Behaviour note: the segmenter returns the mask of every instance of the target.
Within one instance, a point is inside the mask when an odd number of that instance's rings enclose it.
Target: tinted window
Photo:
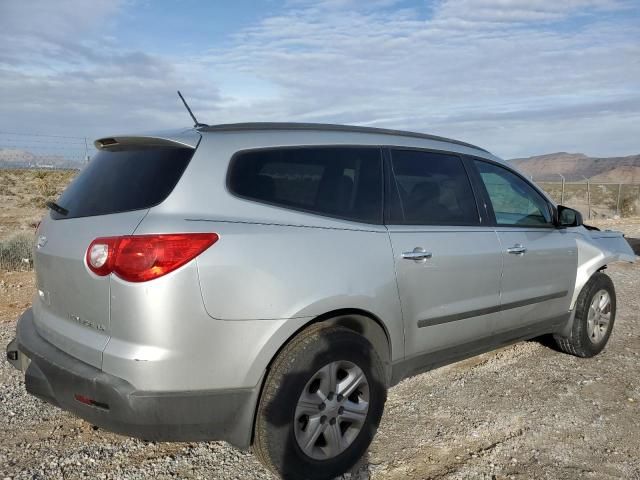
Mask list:
[[[474,225],[480,223],[474,195],[467,175],[460,157],[454,155],[405,150],[392,150],[393,170],[399,196],[399,205],[392,209],[390,222],[396,224],[447,225]]]
[[[519,176],[506,169],[493,164],[476,160],[475,162],[479,170],[483,182],[487,190],[495,215],[497,225],[537,226],[550,226],[552,221],[547,202],[535,189]]]
[[[163,201],[175,186],[193,155],[193,149],[177,148],[149,148],[136,150],[118,151],[100,151],[61,195],[57,203],[68,210],[68,214],[63,216],[51,211],[53,217],[59,219],[101,215],[149,208]]]
[[[234,157],[229,175],[229,189],[240,196],[268,203],[315,213],[370,223],[381,223],[382,201],[382,176],[380,150],[375,148],[300,147],[241,152]]]

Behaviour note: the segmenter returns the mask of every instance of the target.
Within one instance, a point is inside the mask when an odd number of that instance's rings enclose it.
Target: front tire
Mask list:
[[[304,330],[279,353],[268,372],[257,412],[253,449],[258,459],[272,471],[286,479],[331,479],[349,470],[365,453],[374,436],[382,414],[386,397],[386,387],[383,364],[372,346],[364,337],[344,327],[315,324]]]
[[[580,293],[576,303],[576,312],[569,338],[556,336],[554,338],[560,350],[566,353],[585,358],[592,357],[600,353],[606,345],[613,329],[616,311],[616,297],[614,285],[610,277],[603,273],[597,272],[589,280]]]

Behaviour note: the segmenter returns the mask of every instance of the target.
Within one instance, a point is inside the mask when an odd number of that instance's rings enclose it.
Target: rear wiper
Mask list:
[[[63,207],[52,201],[47,201],[45,204],[48,208],[64,216],[66,216],[69,212],[68,210]]]

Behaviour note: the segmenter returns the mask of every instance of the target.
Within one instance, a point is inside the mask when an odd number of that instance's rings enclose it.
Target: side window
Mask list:
[[[376,147],[297,147],[246,151],[236,154],[231,163],[227,184],[232,192],[243,197],[288,208],[367,223],[382,224],[382,169],[380,149]]]
[[[474,160],[489,196],[495,215],[497,224],[508,226],[551,226],[552,222],[551,215],[546,200],[527,182],[517,175],[502,167],[486,162]]]
[[[392,154],[392,166],[399,197],[400,205],[391,208],[390,223],[396,224],[441,225],[479,225],[479,215],[470,182],[460,157],[452,154],[444,154],[410,150],[393,149]]]

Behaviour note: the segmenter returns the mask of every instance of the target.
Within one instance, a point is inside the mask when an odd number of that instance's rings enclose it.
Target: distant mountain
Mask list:
[[[564,176],[567,181],[583,181],[585,177],[595,182],[628,183],[640,183],[640,155],[634,155],[622,157],[612,157],[604,158],[590,157],[581,153],[573,153],[559,152],[544,155],[513,159],[508,161],[525,174],[539,181],[546,180],[560,181],[559,174]]]
[[[75,169],[82,167],[80,162],[72,160],[60,155],[50,154],[35,154],[29,151],[20,149],[12,149],[0,148],[0,168],[41,168],[64,169],[68,168]]]

